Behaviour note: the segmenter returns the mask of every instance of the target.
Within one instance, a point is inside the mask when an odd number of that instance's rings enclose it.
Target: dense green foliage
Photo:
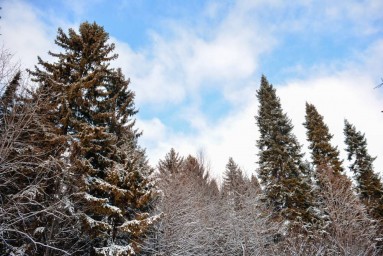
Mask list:
[[[378,175],[374,172],[373,165],[375,158],[369,155],[367,148],[367,141],[362,133],[356,130],[355,126],[351,124],[345,119],[344,135],[345,134],[346,151],[348,154],[348,158],[351,162],[350,169],[353,173],[357,184],[358,193],[362,202],[366,205],[371,215],[379,220],[381,224],[381,230],[383,230],[383,185]]]
[[[259,101],[259,109],[256,118],[260,134],[260,138],[257,142],[259,161],[258,175],[264,188],[264,192],[271,207],[273,207],[274,211],[281,214],[284,218],[297,221],[302,220],[309,223],[313,217],[309,210],[313,205],[313,200],[310,187],[309,175],[307,167],[303,164],[301,147],[296,138],[292,133],[293,126],[285,113],[283,113],[279,98],[276,95],[276,91],[271,84],[267,81],[266,77],[262,76],[260,88],[257,92],[257,97]]]
[[[343,172],[342,163],[339,159],[339,152],[336,147],[333,147],[330,143],[333,135],[329,133],[329,129],[323,120],[323,116],[320,115],[314,105],[306,103],[306,120],[304,124],[307,130],[307,139],[309,142],[309,149],[311,150],[311,154],[314,166],[317,167],[324,164],[328,164],[334,172],[339,173]]]

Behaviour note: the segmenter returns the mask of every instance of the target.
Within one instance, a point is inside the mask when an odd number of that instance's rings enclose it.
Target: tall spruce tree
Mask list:
[[[323,118],[318,112],[314,105],[306,103],[306,114],[305,118],[306,120],[304,124],[307,130],[307,138],[309,142],[309,147],[313,161],[313,163],[316,168],[322,165],[329,165],[334,172],[340,174],[343,170],[342,165],[342,161],[339,160],[339,152],[336,147],[333,147],[330,142],[333,136],[329,131],[328,126],[324,123]]]
[[[310,222],[313,217],[309,208],[313,206],[313,198],[310,192],[310,184],[308,175],[308,171],[302,160],[301,146],[292,132],[293,126],[290,120],[282,110],[280,99],[276,96],[276,91],[273,87],[267,80],[265,76],[262,76],[260,88],[257,91],[257,97],[259,101],[259,106],[258,115],[255,117],[260,131],[260,138],[257,140],[259,163],[258,175],[264,187],[264,191],[268,202],[273,208],[275,212],[280,214],[285,218],[289,220],[296,221]]]
[[[367,148],[367,141],[365,137],[361,132],[356,130],[356,127],[345,120],[345,125],[344,129],[346,149],[348,156],[348,160],[351,161],[350,169],[353,173],[357,183],[358,192],[361,200],[366,206],[372,216],[380,220],[383,231],[383,185],[378,175],[374,172],[373,165],[375,158],[369,155]]]
[[[76,214],[82,220],[81,231],[83,235],[82,239],[90,244],[83,254],[110,255],[133,255],[139,251],[141,238],[155,217],[150,217],[151,202],[154,195],[152,184],[148,177],[152,170],[148,165],[144,151],[138,146],[137,141],[140,134],[134,127],[135,123],[133,117],[137,112],[134,105],[134,93],[128,88],[130,80],[126,80],[120,69],[110,68],[110,62],[118,57],[113,52],[115,45],[107,43],[109,36],[100,25],[85,22],[80,25],[78,32],[70,28],[67,34],[60,28],[55,43],[64,50],[60,53],[48,52],[56,60],[51,63],[38,58],[39,62],[34,71],[30,71],[34,81],[39,82],[38,92],[50,106],[50,121],[60,129],[60,133],[67,137],[66,146],[70,156],[68,172],[72,174],[73,206]]]

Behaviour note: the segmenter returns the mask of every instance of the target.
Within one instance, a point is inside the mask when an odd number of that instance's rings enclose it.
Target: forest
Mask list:
[[[211,171],[203,154],[182,156],[172,147],[154,167],[149,164],[145,150],[139,144],[141,132],[135,123],[135,94],[130,88],[130,81],[119,68],[112,68],[110,64],[119,56],[114,53],[115,45],[109,42],[109,34],[99,24],[83,22],[78,29],[58,30],[55,42],[62,51],[49,53],[55,61],[48,62],[39,57],[34,69],[22,71],[12,61],[11,54],[5,48],[0,51],[0,255],[186,255],[383,255],[383,184],[373,164],[376,157],[369,155],[365,135],[347,120],[344,120],[344,138],[349,166],[345,166],[339,156],[340,150],[331,143],[332,135],[322,116],[313,104],[306,102],[305,126],[311,161],[304,161],[301,145],[294,134],[292,122],[283,110],[277,91],[263,74],[259,87],[254,89],[254,100],[258,101],[258,112],[254,114],[254,128],[259,130],[260,136],[254,143],[254,151],[258,153],[257,171],[249,178],[232,157],[228,159],[222,185],[210,176]]]

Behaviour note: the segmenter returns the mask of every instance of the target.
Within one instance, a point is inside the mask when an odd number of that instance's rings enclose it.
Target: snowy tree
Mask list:
[[[11,254],[42,255],[66,255],[77,252],[78,247],[76,242],[77,234],[73,232],[73,226],[76,222],[70,216],[63,185],[67,176],[62,170],[63,163],[58,156],[63,149],[61,137],[55,135],[55,128],[46,121],[46,103],[27,92],[20,94],[20,72],[18,72],[11,81],[0,98],[1,117],[0,122],[0,230],[0,254],[5,255]]]
[[[267,209],[262,201],[262,197],[257,179],[253,175],[251,180],[243,174],[242,170],[237,165],[232,158],[229,158],[224,174],[222,190],[222,198],[217,210],[219,212],[221,221],[217,229],[221,231],[217,234],[221,243],[219,248],[221,255],[262,255],[269,251],[264,248],[270,243],[271,236],[279,232],[280,223],[271,220],[271,212]]]
[[[140,243],[146,231],[156,217],[150,215],[154,195],[153,184],[148,177],[152,171],[147,162],[144,151],[138,146],[137,141],[140,134],[134,127],[135,123],[133,117],[137,112],[134,105],[134,94],[129,88],[129,80],[125,79],[120,69],[110,68],[110,62],[118,56],[113,54],[114,44],[108,44],[109,35],[99,25],[85,22],[81,24],[78,32],[70,28],[67,34],[60,28],[55,43],[64,50],[60,53],[49,53],[56,59],[52,64],[39,58],[39,64],[31,74],[39,86],[37,92],[50,106],[48,113],[52,122],[66,139],[65,145],[70,155],[70,162],[67,170],[72,176],[73,205],[75,214],[82,220],[81,230],[83,242],[89,242],[83,253],[93,253],[97,255],[133,255],[140,251]]]
[[[234,161],[231,157],[230,157],[225,169],[224,176],[223,185],[222,189],[225,196],[233,200],[233,205],[235,209],[239,210],[243,205],[242,201],[245,196],[247,192],[248,183],[245,179],[244,175],[242,171]]]
[[[333,136],[329,131],[328,126],[324,123],[323,118],[318,112],[314,105],[306,103],[306,120],[304,124],[307,130],[307,138],[309,142],[309,147],[313,161],[314,166],[317,167],[322,164],[330,164],[332,170],[340,174],[343,170],[342,166],[342,161],[339,160],[339,152],[336,147],[332,146],[330,142]]]
[[[344,175],[336,175],[330,167],[324,166],[320,166],[318,172],[319,179],[323,185],[320,195],[323,202],[326,208],[325,209],[330,218],[330,222],[327,228],[328,232],[325,237],[325,240],[328,245],[328,253],[346,255],[370,255],[377,251],[374,247],[374,240],[376,237],[376,226],[373,220],[368,217],[366,210],[364,206],[353,192],[351,181]]]
[[[360,199],[366,206],[370,215],[380,222],[380,230],[383,231],[383,185],[378,175],[374,172],[373,161],[376,159],[368,153],[367,146],[367,141],[365,137],[361,132],[356,130],[356,127],[345,120],[345,125],[344,129],[346,149],[348,156],[348,160],[351,161],[350,169],[353,173],[357,184],[357,188]],[[383,244],[380,244],[381,249],[383,250]]]
[[[168,154],[166,155],[164,160],[160,160],[158,166],[158,171],[159,171],[161,175],[162,173],[161,178],[167,178],[171,176],[176,174],[182,170],[183,162],[184,164],[184,159],[178,155],[180,154],[178,153],[172,148]]]
[[[268,202],[274,211],[286,219],[295,221],[302,220],[307,223],[311,222],[314,217],[310,210],[313,205],[313,195],[312,197],[308,170],[302,160],[301,146],[292,132],[293,126],[285,113],[283,113],[279,98],[276,95],[276,91],[273,87],[267,80],[265,76],[262,76],[260,88],[257,92],[257,97],[259,101],[259,109],[256,119],[260,133],[260,137],[257,141],[259,161],[258,162],[259,166],[258,173],[260,179]]]

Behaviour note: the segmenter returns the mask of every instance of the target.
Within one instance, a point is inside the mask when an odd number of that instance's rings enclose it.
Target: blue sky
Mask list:
[[[372,156],[377,155],[376,171],[383,171],[383,150],[381,146],[383,116],[380,112],[383,107],[382,90],[373,90],[383,76],[383,2],[379,0],[350,1],[299,1],[289,2],[277,0],[209,1],[185,1],[165,0],[161,1],[129,0],[51,0],[8,0],[0,2],[2,8],[0,26],[2,44],[13,52],[24,68],[35,65],[37,55],[49,60],[48,50],[59,51],[53,42],[58,28],[77,28],[82,21],[98,22],[108,32],[120,56],[114,65],[122,68],[126,76],[131,78],[132,88],[136,93],[136,104],[140,111],[137,117],[137,126],[145,132],[140,142],[145,148],[153,166],[173,147],[185,155],[202,151],[210,162],[213,175],[218,177],[223,171],[230,155],[249,174],[256,169],[257,153],[255,145],[258,133],[254,118],[257,108],[255,93],[262,73],[276,86],[284,109],[295,125],[294,132],[307,151],[305,131],[302,125],[304,118],[304,102],[308,101],[316,105],[334,135],[333,143],[343,152],[343,120],[347,118],[366,134]]]

